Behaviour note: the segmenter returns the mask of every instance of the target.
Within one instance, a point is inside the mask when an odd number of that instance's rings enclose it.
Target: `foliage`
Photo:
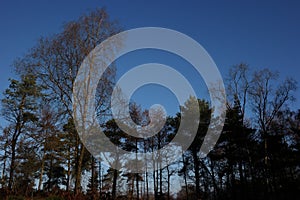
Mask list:
[[[176,199],[206,199],[222,200],[229,199],[292,199],[300,193],[300,111],[292,110],[293,94],[297,87],[296,81],[290,79],[280,82],[277,73],[265,68],[250,74],[248,65],[244,64],[237,65],[230,69],[227,85],[228,89],[228,98],[225,124],[218,142],[212,151],[204,158],[200,152],[209,124],[218,121],[217,116],[211,116],[213,109],[207,100],[192,97],[180,107],[181,113],[168,117],[163,127],[156,135],[146,138],[135,138],[119,127],[109,111],[110,97],[114,85],[115,67],[108,69],[98,85],[96,99],[97,115],[105,119],[100,122],[106,136],[118,147],[110,155],[116,159],[112,163],[121,166],[121,172],[103,165],[86,150],[78,135],[72,113],[72,88],[79,67],[85,56],[99,43],[120,30],[119,25],[110,20],[105,10],[101,8],[65,25],[62,32],[51,37],[40,39],[35,47],[30,50],[26,56],[14,63],[20,79],[11,79],[8,88],[4,91],[1,103],[1,115],[8,122],[0,135],[0,199],[19,199],[32,198],[52,200],[71,199]],[[196,135],[190,146],[175,163],[158,170],[136,174],[126,171],[133,164],[120,154],[119,148],[134,153],[150,152],[160,149],[169,144],[176,134],[180,125],[180,120],[187,116],[198,116],[185,122],[183,140],[192,137],[193,125],[197,126]],[[132,121],[142,127],[150,123],[149,110],[144,110],[137,103],[130,103],[129,108]],[[151,120],[158,120],[161,114],[158,109]],[[162,159],[168,156],[159,154],[155,155]],[[82,178],[82,174],[88,176],[86,180]],[[153,166],[160,164],[153,161]],[[120,46],[117,41],[114,47]],[[200,118],[196,111],[200,110]]]

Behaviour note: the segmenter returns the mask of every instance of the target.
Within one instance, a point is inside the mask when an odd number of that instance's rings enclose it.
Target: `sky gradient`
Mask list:
[[[0,70],[0,88],[1,94],[8,85],[8,78],[15,77],[11,65],[16,57],[22,57],[36,42],[38,38],[61,32],[63,23],[76,19],[81,15],[97,8],[105,7],[111,18],[118,21],[124,30],[132,28],[151,26],[170,28],[181,32],[193,38],[205,48],[219,68],[224,78],[230,66],[244,62],[248,64],[252,70],[267,68],[278,71],[281,78],[291,77],[298,81],[300,76],[300,53],[299,49],[300,43],[300,1],[209,1],[152,1],[124,0],[120,1],[112,0],[63,1],[54,0],[40,1],[36,0],[20,1],[0,1]],[[299,89],[296,93],[297,101],[292,105],[295,109],[300,108],[300,94]],[[143,64],[138,62],[133,64]]]

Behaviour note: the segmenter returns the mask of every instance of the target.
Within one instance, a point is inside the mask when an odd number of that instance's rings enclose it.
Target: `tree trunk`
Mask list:
[[[130,196],[129,200],[130,199],[133,199],[134,185],[134,178],[132,178],[131,183],[131,189],[129,197]]]
[[[48,187],[48,191],[51,191],[52,189],[52,175],[53,171],[52,173],[53,169],[53,158],[51,155],[50,165],[48,179],[48,185],[47,183]]]
[[[139,179],[138,181],[139,177],[139,174],[137,173],[135,174],[136,180],[136,190],[137,196],[137,200],[139,200]]]
[[[91,166],[91,188],[92,196],[93,198],[91,199],[94,199],[95,191],[95,180],[94,182],[95,178],[95,161],[94,157],[92,157]]]
[[[136,188],[137,196],[137,200],[139,200],[139,174],[137,173],[135,174],[136,180]],[[138,161],[137,158],[138,147],[138,143],[137,138],[135,141],[136,145],[135,143],[136,147],[135,145],[136,151],[136,163]],[[136,167],[137,169],[137,166]]]
[[[45,159],[45,152],[43,152],[43,154],[41,166],[41,170],[40,174],[38,187],[38,191],[42,190],[41,189],[43,178],[44,169]]]
[[[11,192],[12,188],[14,173],[15,166],[16,150],[16,142],[18,141],[14,140],[12,142],[12,152],[11,161],[9,175],[9,179],[8,188]]]
[[[82,164],[85,151],[85,149],[83,145],[84,144],[79,145],[81,146],[79,158],[77,165],[76,175],[75,186],[75,192],[77,196],[81,191],[81,182],[82,168]]]
[[[117,195],[116,197],[116,194],[117,181],[118,171],[115,169],[113,169],[113,180],[112,195],[112,199],[116,199]]]
[[[187,179],[186,168],[184,171],[184,179],[185,185],[186,199],[188,200],[188,190]],[[182,154],[183,164],[186,165],[185,158],[184,159],[184,154]]]
[[[69,146],[68,152],[68,156],[67,169],[67,176],[66,187],[66,191],[70,191],[70,187],[71,173],[71,156],[70,158],[71,151]]]
[[[218,190],[215,176],[214,167],[214,165],[211,160],[211,167],[210,165],[211,170],[211,174],[213,186],[214,189],[213,192],[214,199],[217,199],[217,196],[216,195]]]
[[[267,135],[267,131],[265,131],[264,136],[264,154],[265,152],[264,159],[265,176],[266,183],[265,181],[265,192],[264,190],[265,195],[265,199],[269,199],[269,195],[270,189],[269,191],[270,183],[269,170],[268,153],[268,146]]]
[[[148,173],[146,170],[146,192],[147,200],[149,199],[149,188],[148,177]]]
[[[245,185],[243,167],[242,161],[240,160],[238,164],[240,179],[241,194],[241,198],[245,199],[245,194],[244,196],[245,190]]]
[[[169,166],[167,166],[167,173],[168,177],[167,182],[167,199],[170,200],[170,179],[171,175],[169,170]]]
[[[200,197],[200,172],[199,174],[200,166],[199,159],[196,151],[193,151],[192,154],[194,162],[195,183],[196,191],[196,195],[199,200]]]
[[[99,161],[99,184],[100,198],[102,195],[102,178],[101,165],[101,161]]]
[[[156,180],[156,174],[155,176],[156,171],[153,171],[153,188],[154,186],[153,190],[154,188],[154,194],[156,200],[158,198],[158,194]]]
[[[162,198],[163,194],[162,185],[163,187],[162,183],[163,185],[162,177],[163,179],[162,174],[162,170],[160,167],[159,174],[160,179],[159,177],[160,181],[159,184],[160,182],[160,198]]]
[[[5,144],[4,152],[5,150],[3,163],[2,172],[2,176],[1,180],[2,184],[1,187],[3,188],[5,184],[5,176],[6,166],[7,152],[6,148],[7,148]]]

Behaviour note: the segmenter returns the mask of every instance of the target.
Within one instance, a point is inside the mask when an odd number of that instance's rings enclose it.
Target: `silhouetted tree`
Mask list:
[[[26,142],[27,133],[32,125],[38,121],[36,113],[38,106],[38,99],[41,95],[40,91],[41,89],[36,83],[36,76],[27,74],[22,76],[20,81],[16,80],[10,80],[9,88],[5,90],[3,99],[2,100],[2,110],[1,115],[6,119],[9,124],[6,130],[7,146],[9,148],[10,160],[8,188],[12,191],[15,178],[15,171],[17,166],[18,158],[17,151],[20,146],[20,144]]]

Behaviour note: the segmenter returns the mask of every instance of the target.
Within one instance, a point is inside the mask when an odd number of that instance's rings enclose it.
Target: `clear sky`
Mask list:
[[[186,34],[196,40],[207,50],[218,66],[223,76],[227,73],[230,66],[243,62],[248,63],[252,69],[264,68],[266,67],[279,72],[281,77],[289,76],[299,81],[300,73],[300,1],[230,1],[169,1],[153,0],[149,1],[127,0],[87,0],[83,1],[35,0],[12,0],[8,1],[0,0],[0,80],[0,92],[8,87],[8,78],[13,77],[11,65],[15,58],[24,55],[29,48],[33,46],[38,38],[60,32],[64,22],[75,20],[81,15],[96,8],[105,6],[112,19],[118,20],[123,28],[127,29],[148,26],[155,26],[173,29]],[[298,100],[293,107],[300,108],[300,93],[298,89],[296,96]],[[156,52],[152,54],[156,58]]]

